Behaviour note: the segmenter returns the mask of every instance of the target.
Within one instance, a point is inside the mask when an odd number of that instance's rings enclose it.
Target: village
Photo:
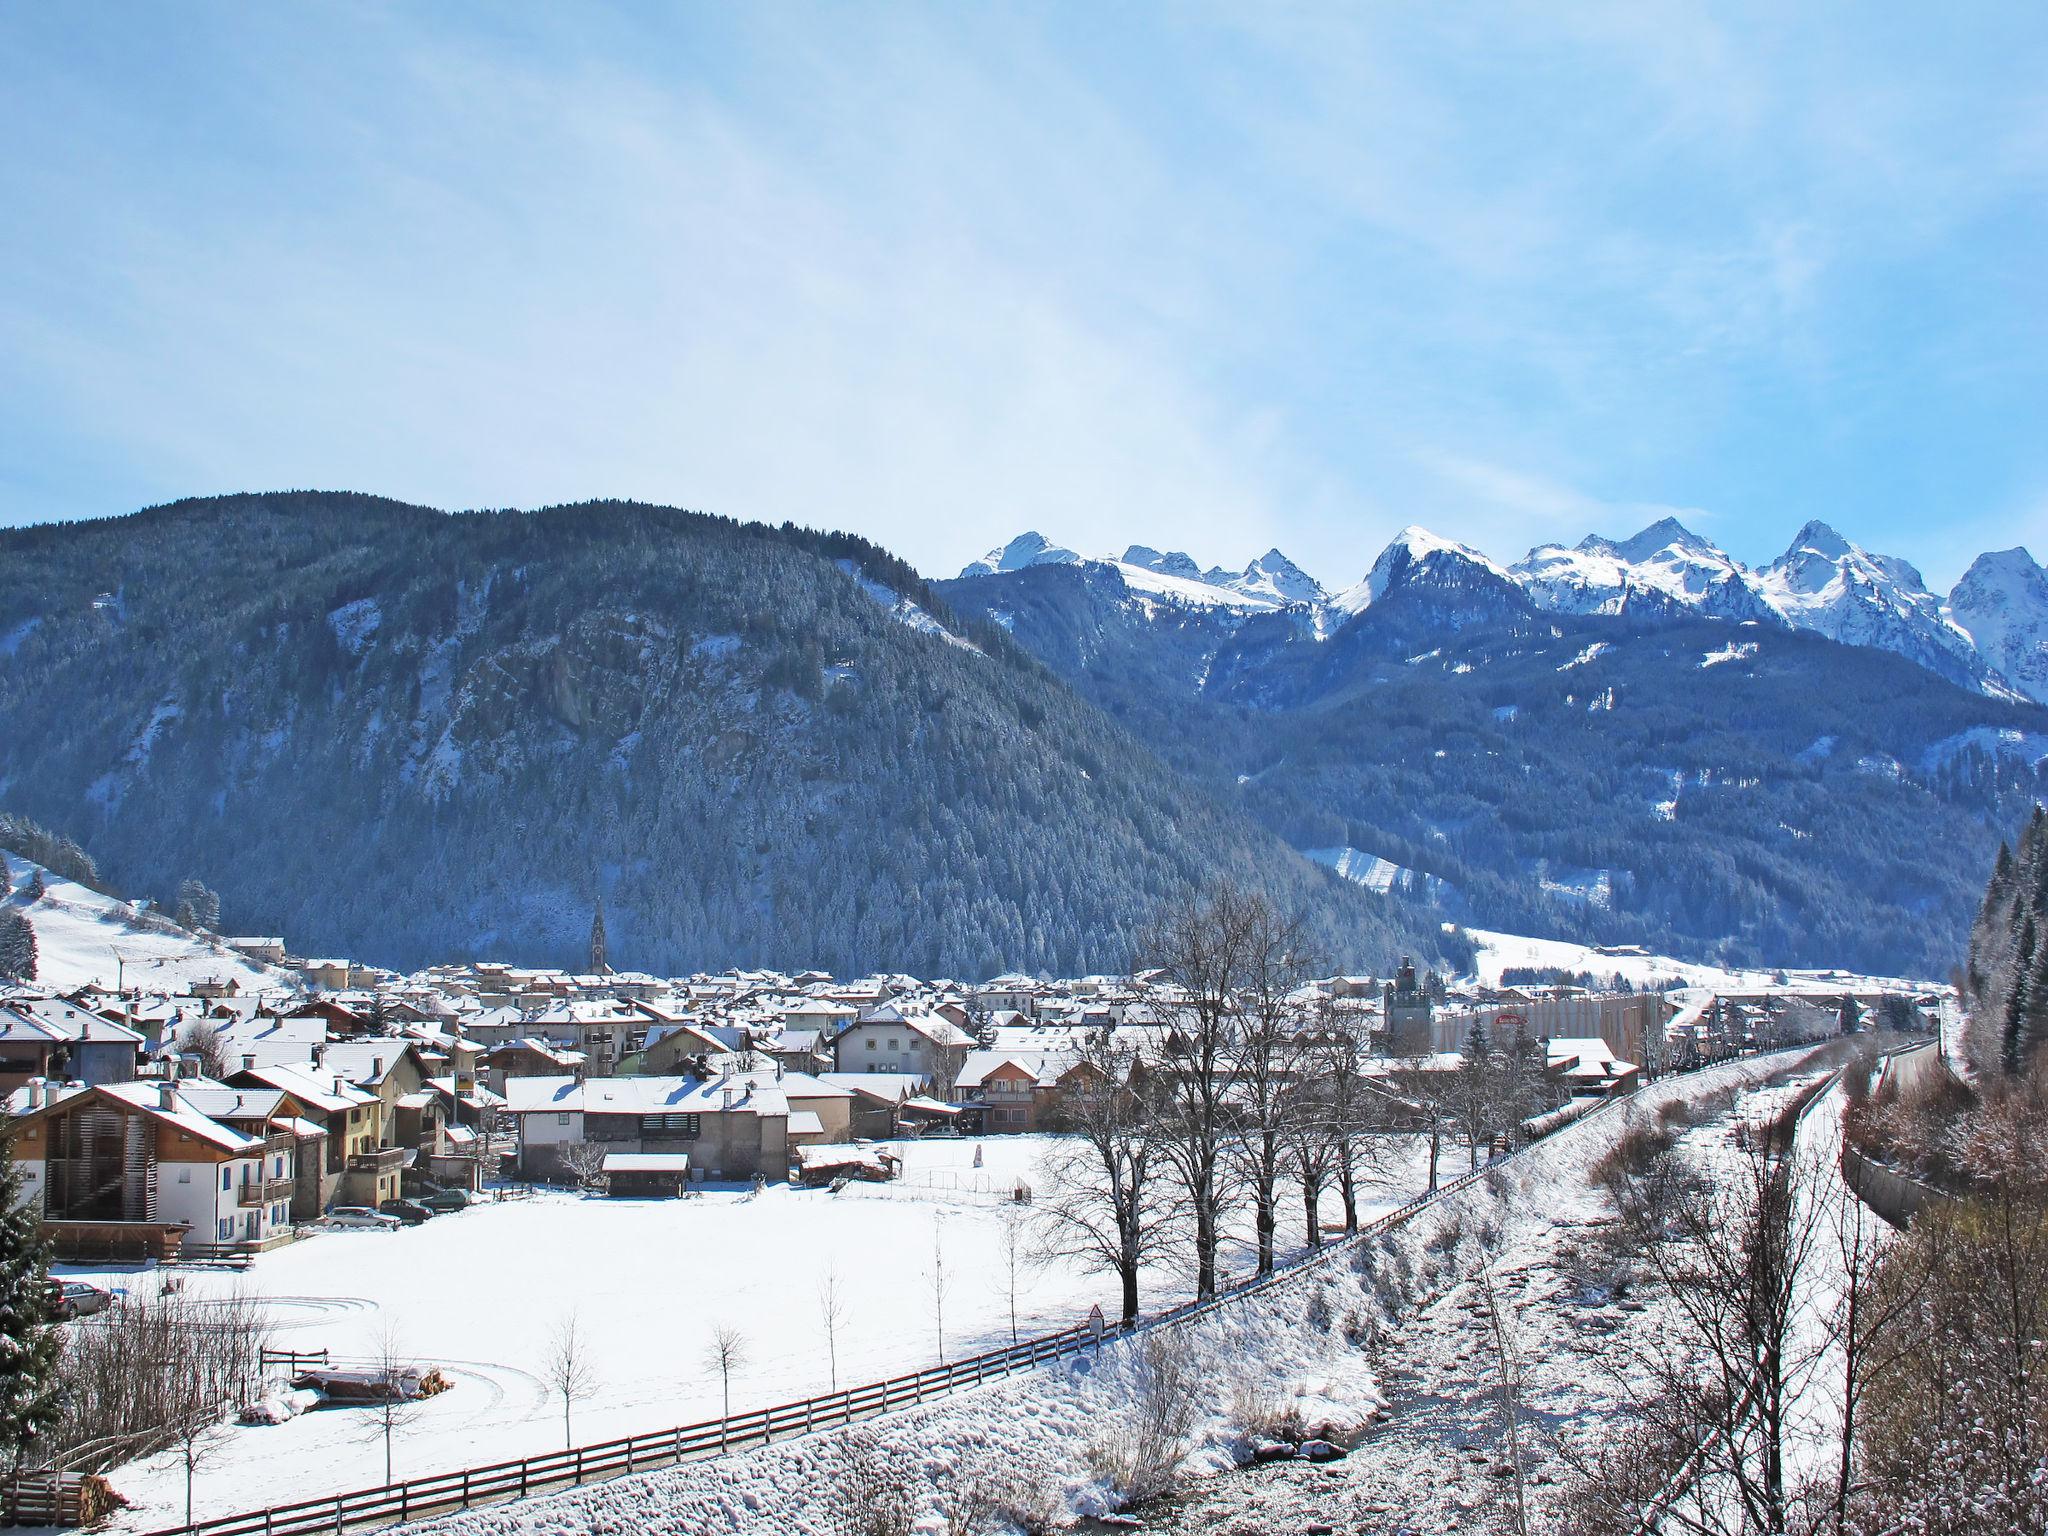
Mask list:
[[[166,990],[103,983],[0,991],[0,1071],[20,1196],[50,1245],[57,1315],[88,1331],[178,1305],[243,1320],[254,1351],[237,1379],[213,1378],[206,1442],[149,1425],[79,1424],[78,1470],[103,1477],[126,1529],[151,1530],[236,1515],[294,1493],[333,1492],[733,1411],[733,1404],[797,1398],[1107,1317],[1127,1322],[1259,1275],[1659,1076],[1876,1026],[1926,1032],[1943,1006],[1938,989],[1810,974],[1757,990],[1628,983],[1641,957],[1615,955],[1616,975],[1521,969],[1452,981],[1395,956],[1387,975],[1290,976],[1272,996],[1202,994],[1167,967],[1122,977],[947,979],[753,971],[665,979],[609,966],[600,910],[581,972],[476,962],[402,975],[336,959],[298,959],[274,936],[212,941],[239,964]],[[1178,1085],[1204,1080],[1227,1120],[1206,1205],[1226,1213],[1192,1277],[1180,1253],[1134,1229],[1119,1254],[1096,1241],[1104,1175],[1087,1151],[1143,1128],[1101,1118],[1118,1101],[1163,1108]],[[563,1329],[585,1352],[584,1387],[552,1376]],[[353,1415],[305,1411],[326,1405],[385,1415],[382,1442]]]

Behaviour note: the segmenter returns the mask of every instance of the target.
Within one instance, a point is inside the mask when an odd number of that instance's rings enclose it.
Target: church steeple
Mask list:
[[[603,902],[601,895],[597,898],[590,936],[590,952],[589,969],[592,974],[602,975],[610,972],[608,961]]]

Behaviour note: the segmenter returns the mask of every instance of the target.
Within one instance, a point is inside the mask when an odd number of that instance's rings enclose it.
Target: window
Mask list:
[[[222,1191],[232,1190],[233,1185],[233,1171],[231,1167],[223,1167],[222,1178]]]
[[[699,1115],[692,1113],[669,1113],[641,1117],[641,1129],[643,1136],[662,1136],[695,1139],[701,1135],[701,1124]]]
[[[869,1037],[866,1041],[866,1050],[873,1051],[877,1049],[878,1041],[873,1037]]]
[[[557,1114],[556,1123],[558,1127],[567,1127],[570,1123],[570,1117],[569,1113],[563,1112]]]
[[[190,1184],[192,1180],[192,1173],[189,1165],[181,1165],[178,1170],[178,1182],[182,1184]]]

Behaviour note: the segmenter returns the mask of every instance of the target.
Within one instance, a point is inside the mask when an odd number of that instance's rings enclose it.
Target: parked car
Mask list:
[[[438,1214],[462,1210],[473,1202],[468,1192],[458,1188],[443,1188],[421,1197],[418,1202]]]
[[[73,1281],[53,1281],[52,1315],[61,1322],[105,1311],[111,1304],[112,1298],[108,1292],[83,1282]]]
[[[335,1206],[328,1214],[328,1222],[336,1227],[381,1230],[396,1230],[404,1224],[396,1218],[382,1214],[372,1208],[357,1206]]]
[[[432,1218],[436,1212],[418,1201],[394,1197],[381,1203],[378,1209],[385,1216],[394,1218],[406,1225],[418,1225]]]

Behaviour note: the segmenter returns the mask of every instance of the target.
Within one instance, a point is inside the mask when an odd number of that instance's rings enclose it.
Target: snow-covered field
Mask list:
[[[846,1387],[935,1363],[939,1348],[929,1279],[936,1246],[946,1270],[944,1350],[951,1359],[1010,1342],[1006,1225],[1019,1214],[1000,1192],[1036,1178],[1044,1137],[896,1143],[907,1164],[901,1182],[834,1194],[775,1185],[758,1194],[720,1189],[686,1201],[615,1201],[552,1193],[473,1208],[399,1232],[325,1232],[262,1256],[243,1274],[178,1271],[186,1287],[217,1295],[239,1287],[267,1299],[280,1347],[332,1350],[336,1364],[373,1359],[388,1326],[407,1357],[444,1368],[456,1389],[426,1401],[397,1449],[393,1474],[401,1479],[561,1448],[561,1406],[542,1382],[551,1334],[573,1311],[591,1352],[602,1388],[573,1412],[577,1443],[717,1417],[720,1383],[702,1360],[713,1329],[725,1324],[745,1334],[747,1362],[732,1381],[735,1412],[802,1398],[832,1385],[817,1288],[835,1270],[848,1308],[838,1339],[838,1382]],[[200,1518],[383,1483],[382,1450],[357,1412],[330,1408],[278,1426],[224,1428],[197,1480],[194,1511]],[[1095,1304],[1115,1314],[1113,1278],[1062,1266],[1023,1270],[1018,1283],[1019,1328],[1026,1337],[1083,1320]],[[112,1481],[133,1504],[118,1528],[146,1530],[183,1517],[183,1467],[173,1453],[117,1470]],[[1368,1214],[1399,1204],[1422,1186],[1427,1151],[1419,1142],[1386,1187],[1374,1191]],[[136,1294],[160,1283],[152,1272],[66,1270]],[[1187,1297],[1181,1275],[1152,1275],[1144,1305],[1155,1310]],[[1445,1177],[1463,1165],[1447,1151]],[[1292,1232],[1294,1200],[1281,1209]],[[1250,1267],[1241,1244],[1233,1267]]]
[[[1783,994],[1805,991],[1838,997],[1843,990],[1921,992],[1936,984],[1922,980],[1868,977],[1832,970],[1795,970],[1732,969],[1655,955],[1606,953],[1594,946],[1567,941],[1528,937],[1475,928],[1462,929],[1478,949],[1474,972],[1481,984],[1499,985],[1504,969],[1528,967],[1591,973],[1603,979],[1618,974],[1631,985],[1653,987],[1674,981],[1684,986],[1736,993],[1771,992]]]
[[[1495,1277],[1524,1366],[1524,1398],[1532,1423],[1591,1422],[1615,1406],[1615,1386],[1596,1366],[1613,1331],[1645,1317],[1574,1295],[1556,1270],[1557,1247],[1605,1212],[1586,1170],[1626,1121],[1612,1111],[1571,1127],[1517,1159],[1499,1178],[1439,1204],[1357,1266],[1342,1260],[1187,1327],[1198,1398],[1187,1492],[1144,1513],[1146,1530],[1243,1536],[1315,1528],[1449,1533],[1503,1528],[1500,1433],[1491,1338],[1468,1271],[1446,1260],[1441,1235],[1454,1218]],[[1122,1344],[860,1426],[422,1525],[421,1536],[573,1536],[602,1529],[662,1536],[824,1536],[844,1528],[838,1517],[865,1454],[911,1488],[914,1514],[929,1519],[957,1509],[967,1489],[994,1481],[1024,1486],[1068,1515],[1104,1509],[1106,1492],[1090,1455],[1131,1399],[1139,1362],[1134,1345]],[[1378,1420],[1355,1455],[1327,1467],[1292,1461],[1235,1472],[1247,1449],[1247,1401],[1298,1402],[1311,1421]],[[1798,1057],[1728,1064],[1645,1090],[1644,1112],[1671,1098],[1759,1081]],[[1398,1264],[1410,1275],[1405,1298],[1390,1310],[1380,1275]]]
[[[162,993],[189,992],[192,981],[211,978],[233,978],[244,991],[289,984],[286,974],[180,930],[167,932],[140,927],[129,904],[44,871],[45,895],[20,909],[35,931],[38,956],[37,984],[64,992],[96,981],[111,987],[123,979],[128,987]],[[23,900],[36,866],[16,854],[5,854],[11,877],[8,895]]]

